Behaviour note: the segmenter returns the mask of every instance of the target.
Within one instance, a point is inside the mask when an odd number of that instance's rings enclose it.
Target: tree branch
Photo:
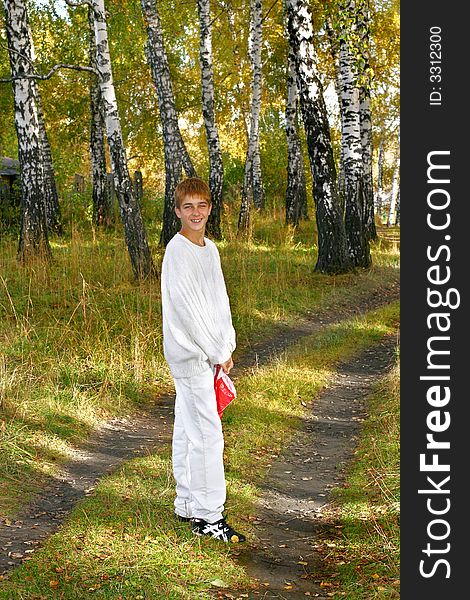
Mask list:
[[[274,0],[274,2],[273,3],[264,16],[263,18],[262,16],[262,24],[266,20],[272,10],[276,4],[277,4],[278,0]]]
[[[91,8],[92,4],[91,0],[83,0],[74,2],[71,0],[65,0],[65,3],[71,7],[75,8],[77,7],[89,5]]]
[[[93,67],[77,65],[73,65],[62,63],[58,63],[45,75],[35,73],[12,77],[6,78],[0,78],[0,83],[9,83],[17,80],[26,79],[46,80],[52,77],[52,75],[60,69],[66,69],[73,70],[90,72],[98,76],[98,72]]]

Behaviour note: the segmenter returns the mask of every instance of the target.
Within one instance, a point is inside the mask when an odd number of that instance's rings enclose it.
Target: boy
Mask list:
[[[181,229],[167,244],[162,266],[161,287],[162,291],[163,337],[164,354],[174,379],[176,394],[172,450],[173,471],[176,483],[175,515],[181,520],[191,522],[192,531],[199,536],[205,535],[227,542],[243,542],[246,538],[228,525],[223,516],[226,493],[223,459],[224,442],[221,421],[217,412],[214,388],[214,366],[220,364],[225,373],[229,373],[233,365],[232,354],[235,348],[235,332],[232,325],[230,307],[217,248],[212,241],[204,237],[206,224],[211,211],[210,189],[200,178],[188,178],[179,183],[175,191],[175,213],[181,221]]]

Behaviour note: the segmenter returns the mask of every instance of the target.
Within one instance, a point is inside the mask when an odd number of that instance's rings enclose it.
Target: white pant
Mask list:
[[[184,517],[200,518],[212,523],[222,518],[226,496],[226,489],[223,460],[224,442],[221,421],[217,412],[214,388],[214,372],[209,366],[202,374],[187,378],[178,378],[174,380],[176,392],[175,413],[172,448],[173,473],[176,481],[176,498],[174,504],[176,513]]]

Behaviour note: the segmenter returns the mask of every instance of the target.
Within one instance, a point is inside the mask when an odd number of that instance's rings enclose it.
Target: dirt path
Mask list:
[[[59,477],[52,479],[35,501],[13,519],[0,519],[0,575],[25,561],[45,539],[54,533],[73,508],[77,501],[89,492],[103,476],[115,470],[123,461],[152,452],[170,442],[173,417],[173,396],[160,396],[154,405],[128,419],[116,419],[107,423],[76,451],[76,458],[63,466]],[[293,328],[283,327],[271,338],[248,349],[241,357],[237,357],[237,364],[232,372],[234,380],[248,369],[265,362],[303,336],[311,334],[325,326],[390,302],[399,297],[398,283],[392,282],[388,288],[381,288],[357,300],[354,306],[337,304],[334,311],[326,309],[322,314],[309,315]]]
[[[311,404],[312,411],[305,416],[302,428],[297,432],[289,445],[273,464],[263,485],[263,492],[254,526],[257,543],[242,547],[238,558],[255,582],[253,590],[219,591],[216,596],[228,598],[306,599],[306,591],[313,598],[328,599],[325,588],[320,587],[322,567],[320,554],[315,550],[323,527],[322,510],[329,502],[331,489],[342,484],[347,464],[352,458],[362,421],[365,416],[365,400],[373,385],[393,364],[397,341],[396,337],[388,337],[379,345],[369,348],[354,359],[339,366],[335,379]]]

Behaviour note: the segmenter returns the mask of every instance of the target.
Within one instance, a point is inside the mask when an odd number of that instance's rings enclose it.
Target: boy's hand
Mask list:
[[[231,356],[228,360],[220,365],[225,374],[229,374],[230,371],[233,367],[233,361]]]

